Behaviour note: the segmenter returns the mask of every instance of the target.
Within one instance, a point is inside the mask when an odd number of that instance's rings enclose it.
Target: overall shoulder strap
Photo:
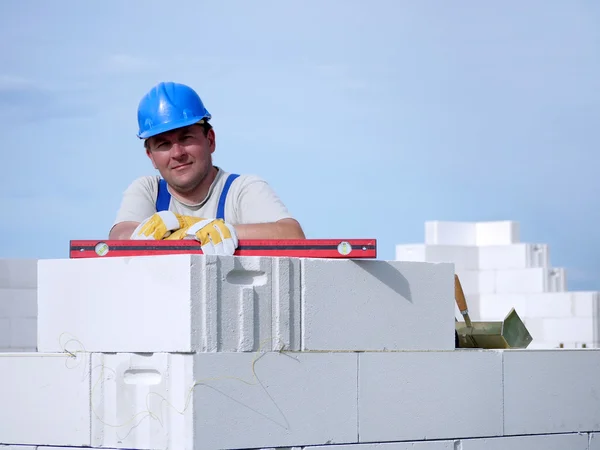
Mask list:
[[[166,180],[160,178],[158,188],[158,193],[156,203],[156,208],[157,212],[166,211],[169,207],[171,196],[169,192],[168,192]]]
[[[217,219],[225,220],[225,204],[227,195],[230,187],[233,182],[240,175],[236,174],[230,174],[226,180],[219,200],[217,212]]]

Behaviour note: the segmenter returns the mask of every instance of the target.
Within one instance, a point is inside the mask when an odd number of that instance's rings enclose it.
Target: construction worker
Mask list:
[[[125,191],[114,223],[108,239],[195,239],[199,241],[205,254],[230,255],[234,253],[240,239],[304,239],[305,235],[300,225],[266,181],[257,176],[232,174],[212,164],[212,155],[216,147],[215,131],[209,122],[211,117],[198,94],[189,86],[172,82],[161,82],[150,90],[140,101],[137,112],[139,129],[137,136],[143,140],[147,155],[160,175],[139,177]]]

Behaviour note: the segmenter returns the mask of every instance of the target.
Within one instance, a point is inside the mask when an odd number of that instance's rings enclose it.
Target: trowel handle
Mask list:
[[[468,313],[468,309],[466,300],[458,275],[454,274],[455,282],[455,300],[459,309],[461,313],[464,317],[466,325],[471,327],[471,321]]]

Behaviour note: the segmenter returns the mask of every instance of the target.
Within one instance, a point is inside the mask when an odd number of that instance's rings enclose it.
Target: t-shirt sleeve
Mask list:
[[[256,176],[246,176],[241,184],[236,204],[237,216],[240,224],[267,223],[293,217],[283,202],[270,185],[264,180]]]
[[[130,221],[137,222],[141,222],[156,212],[155,199],[156,194],[150,177],[142,177],[131,183],[124,192],[113,226],[121,222]]]

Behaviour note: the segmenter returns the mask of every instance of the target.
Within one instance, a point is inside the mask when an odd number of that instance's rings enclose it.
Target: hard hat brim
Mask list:
[[[153,128],[137,134],[137,137],[141,139],[147,139],[149,138],[165,132],[192,125],[202,120],[208,121],[211,117],[209,115],[202,117],[195,117],[188,119],[165,123]]]

